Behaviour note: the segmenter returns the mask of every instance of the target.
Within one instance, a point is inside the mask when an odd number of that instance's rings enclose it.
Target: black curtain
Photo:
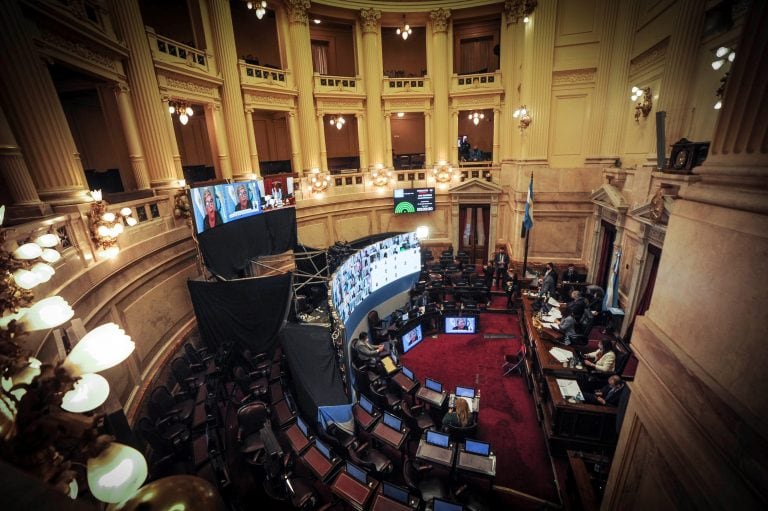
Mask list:
[[[297,242],[296,213],[294,208],[285,208],[258,215],[248,217],[216,227],[198,234],[199,245],[206,265],[216,274],[228,279],[233,279],[241,275],[252,259],[260,256],[283,253],[293,248]]]
[[[291,297],[291,273],[278,276],[243,279],[222,282],[188,281],[188,286],[200,333],[203,340],[208,346],[215,349],[224,342],[233,341],[254,351],[272,353]]]
[[[287,324],[280,332],[279,337],[291,374],[295,400],[304,417],[316,417],[318,407],[345,404],[349,403],[337,366],[335,350],[330,338],[330,332],[327,326]]]

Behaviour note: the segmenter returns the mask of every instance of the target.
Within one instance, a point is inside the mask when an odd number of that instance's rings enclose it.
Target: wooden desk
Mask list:
[[[600,507],[601,495],[595,491],[595,484],[599,482],[597,478],[602,474],[603,477],[602,482],[604,484],[606,480],[610,462],[608,458],[594,454],[584,453],[577,451],[568,450],[567,452],[570,470],[569,474],[574,485],[578,495],[581,507],[585,511],[597,511]],[[602,466],[601,470],[597,472],[594,471],[598,464]]]
[[[520,318],[524,333],[531,351],[534,357],[534,364],[532,368],[535,372],[539,372],[564,375],[565,376],[573,376],[580,373],[585,374],[589,371],[584,366],[580,369],[564,367],[550,352],[552,348],[557,347],[573,353],[576,351],[573,347],[561,344],[545,337],[546,334],[540,334],[533,325],[533,315],[532,304],[534,300],[524,295],[522,299],[523,307],[522,313]]]
[[[295,454],[300,455],[309,447],[310,441],[296,424],[293,424],[285,430],[285,435],[292,450]]]
[[[352,413],[355,421],[358,426],[365,431],[368,431],[376,422],[380,418],[380,413],[376,411],[376,415],[372,415],[363,409],[360,405],[356,403],[352,408]]]
[[[301,458],[307,466],[319,480],[324,481],[330,476],[341,463],[341,459],[337,457],[330,462],[313,444],[304,454]]]
[[[362,484],[342,470],[331,484],[331,491],[355,509],[361,511],[366,508],[366,505],[377,488],[379,483],[370,480],[367,484]]]
[[[283,399],[272,405],[272,417],[276,424],[280,428],[284,428],[294,422],[295,422],[295,415],[290,409],[287,400]]]
[[[391,428],[382,422],[378,422],[372,431],[372,436],[397,450],[400,450],[404,444],[409,432],[408,428],[405,428],[401,431],[397,431]]]
[[[492,454],[488,456],[481,456],[467,452],[462,449],[459,449],[456,464],[456,468],[462,470],[475,473],[492,478],[496,476],[496,455]]]
[[[453,443],[449,443],[449,447],[443,447],[430,444],[426,442],[426,440],[422,438],[419,444],[415,455],[416,459],[425,461],[447,467],[452,469],[456,455],[456,445]]]
[[[441,409],[447,398],[447,394],[446,391],[439,393],[423,386],[416,392],[415,396],[421,400],[425,401],[431,405]]]
[[[414,390],[418,386],[418,382],[411,379],[401,372],[399,372],[390,378],[391,380],[396,383],[403,393],[407,394]]]

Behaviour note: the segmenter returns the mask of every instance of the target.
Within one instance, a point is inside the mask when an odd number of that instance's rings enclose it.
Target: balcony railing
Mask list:
[[[246,63],[242,60],[239,61],[241,84],[258,85],[265,85],[274,87],[287,88],[288,71],[277,69],[271,67],[261,66]]]
[[[111,27],[108,26],[106,12],[104,8],[98,0],[57,0],[56,2],[69,11],[79,20],[85,21],[102,31],[113,35]]]
[[[206,52],[173,40],[155,33],[153,29],[147,26],[147,33],[149,40],[153,58],[158,61],[184,65],[202,71],[206,74],[210,72],[209,61],[210,56]]]
[[[491,73],[484,73],[461,75],[453,75],[452,80],[452,91],[461,91],[477,89],[501,89],[503,86],[501,78],[501,71],[496,71]]]
[[[390,78],[385,76],[382,82],[382,94],[393,94],[413,92],[422,93],[427,93],[431,92],[431,83],[429,77]]]
[[[364,93],[364,88],[362,80],[358,77],[348,77],[324,75],[320,75],[316,73],[314,76],[314,88],[315,92],[331,92],[354,93]]]

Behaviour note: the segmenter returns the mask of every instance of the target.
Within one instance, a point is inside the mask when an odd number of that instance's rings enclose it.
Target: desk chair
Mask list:
[[[353,443],[347,447],[347,452],[351,461],[360,466],[375,476],[384,476],[392,472],[393,466],[391,460],[380,451],[371,447],[367,441],[361,444]]]
[[[256,466],[260,466],[264,464],[267,455],[265,443],[261,436],[261,430],[268,425],[269,411],[265,403],[259,401],[246,404],[237,411],[238,428],[237,435],[237,441],[240,446],[240,452],[244,455],[246,463]]]
[[[515,355],[505,355],[505,361],[501,368],[504,370],[503,376],[507,376],[510,374],[518,372],[522,375],[523,373],[523,369],[526,356],[526,346],[524,341]]]
[[[429,413],[424,410],[424,405],[416,405],[412,406],[408,404],[407,400],[403,400],[401,403],[401,409],[411,430],[417,432],[419,437],[421,437],[424,430],[431,429],[436,429],[435,424]]]
[[[436,497],[444,499],[449,498],[449,489],[445,482],[445,478],[441,478],[428,475],[434,467],[430,464],[422,463],[405,455],[403,462],[403,480],[410,491],[420,497],[422,501],[428,501]]]
[[[463,442],[468,437],[474,438],[477,431],[478,425],[476,420],[473,420],[472,424],[465,426],[444,425],[443,430],[450,435],[450,441],[457,443]]]

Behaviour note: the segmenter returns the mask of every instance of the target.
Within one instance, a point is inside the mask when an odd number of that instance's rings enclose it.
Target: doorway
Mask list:
[[[484,263],[488,255],[488,246],[490,215],[490,205],[460,205],[459,210],[459,234],[458,232],[459,246],[457,250],[467,252],[471,264]]]
[[[594,282],[606,291],[609,278],[609,272],[611,265],[613,253],[613,247],[616,235],[616,229],[614,225],[609,223],[601,219],[601,225],[603,234],[600,246],[598,264]]]

